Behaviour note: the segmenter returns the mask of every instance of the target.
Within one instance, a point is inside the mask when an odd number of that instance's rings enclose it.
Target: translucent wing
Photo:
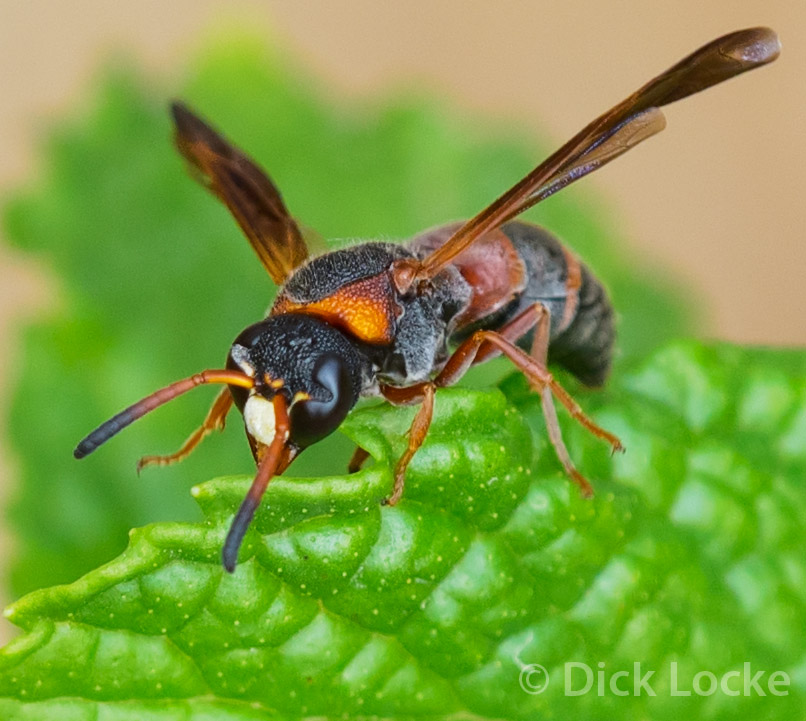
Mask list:
[[[553,193],[602,166],[662,129],[665,123],[658,108],[708,88],[734,76],[770,62],[778,57],[780,44],[775,33],[767,28],[754,28],[728,34],[704,46],[649,82],[627,98],[593,121],[519,182],[490,205],[459,228],[447,242],[423,260],[416,275],[418,281],[433,277],[474,241]]]
[[[175,141],[180,152],[191,165],[201,183],[224,202],[233,215],[275,283],[282,284],[288,275],[308,257],[308,250],[300,228],[288,212],[278,190],[271,180],[256,164],[181,103],[173,103],[171,107],[175,126]]]
[[[559,169],[542,185],[537,188],[518,205],[514,207],[509,215],[502,222],[507,221],[570,184],[608,163],[634,147],[639,143],[664,129],[667,121],[659,108],[651,108],[633,116],[617,127],[611,133],[581,156],[573,158]]]

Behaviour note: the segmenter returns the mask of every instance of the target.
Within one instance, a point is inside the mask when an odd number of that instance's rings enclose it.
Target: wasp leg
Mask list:
[[[478,331],[459,346],[435,380],[438,387],[455,384],[472,364],[502,353],[508,357],[526,376],[532,386],[541,395],[541,404],[550,440],[560,461],[566,472],[579,486],[584,495],[592,495],[592,486],[574,467],[563,441],[552,397],[556,397],[568,410],[572,417],[594,435],[607,441],[616,450],[624,450],[619,438],[600,427],[587,417],[578,405],[554,378],[547,368],[546,363],[549,336],[550,318],[548,310],[538,303],[517,316],[499,332],[487,331]],[[513,341],[535,327],[535,332],[530,355],[514,345]]]
[[[395,405],[411,405],[417,403],[421,404],[414,418],[408,433],[408,447],[396,464],[394,475],[394,487],[391,495],[383,501],[383,505],[396,505],[402,496],[404,490],[406,470],[411,460],[422,445],[427,435],[433,416],[435,385],[431,381],[404,388],[399,388],[388,386],[381,386],[381,391],[385,398]]]
[[[364,448],[357,446],[348,465],[348,473],[351,474],[358,472],[362,467],[365,461],[369,458],[370,454]]]
[[[208,434],[215,430],[220,430],[224,428],[227,414],[233,405],[233,398],[229,388],[225,386],[216,397],[202,425],[191,434],[179,450],[173,454],[163,455],[145,456],[138,461],[137,468],[138,473],[145,467],[153,465],[165,466],[184,460],[199,444]]]
[[[558,459],[569,477],[579,486],[583,495],[590,496],[593,492],[592,486],[574,466],[563,440],[552,396],[556,397],[579,423],[594,435],[607,441],[615,450],[622,451],[623,447],[619,439],[593,422],[554,378],[547,367],[550,321],[549,310],[539,302],[525,310],[498,331],[478,331],[459,346],[433,381],[404,388],[382,386],[381,391],[385,398],[397,406],[423,402],[409,430],[409,447],[396,466],[394,492],[385,502],[390,505],[397,503],[403,493],[406,467],[425,439],[432,417],[435,388],[450,386],[457,382],[472,365],[489,359],[503,353],[522,371],[541,398],[541,405],[549,437]],[[535,332],[530,355],[513,344],[533,328]],[[568,282],[569,296],[576,294],[576,282],[572,276]]]
[[[527,308],[497,331],[496,334],[509,341],[515,342],[534,328],[535,332],[531,349],[531,356],[545,367],[548,350],[548,330],[550,326],[549,310],[542,303],[536,303]],[[502,351],[497,346],[482,341],[468,365],[475,365],[501,355]],[[464,373],[466,368],[457,376],[451,375],[442,382],[437,381],[439,385],[453,385]],[[461,350],[461,345],[454,354]]]

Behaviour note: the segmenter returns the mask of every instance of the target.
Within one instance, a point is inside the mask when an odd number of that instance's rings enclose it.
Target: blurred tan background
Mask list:
[[[546,132],[559,143],[651,76],[701,44],[730,30],[761,23],[777,29],[785,49],[778,63],[668,109],[669,126],[663,135],[584,183],[612,206],[639,253],[654,255],[685,280],[707,304],[710,335],[741,342],[788,344],[806,343],[805,296],[804,192],[806,183],[806,1],[678,0],[674,3],[511,0],[507,2],[473,3],[445,0],[389,4],[367,0],[233,3],[220,0],[120,3],[84,0],[55,4],[52,0],[0,1],[0,19],[0,190],[35,174],[33,150],[38,131],[59,111],[79,102],[97,67],[111,54],[129,53],[162,78],[179,75],[184,60],[206,31],[231,17],[266,28],[267,36],[278,39],[330,84],[333,93],[360,96],[395,85],[426,85],[464,107]],[[0,300],[3,336],[7,337],[7,317],[37,303],[44,293],[37,270],[4,252],[0,256]]]
[[[374,0],[231,2],[220,0],[172,0],[111,3],[100,0],[0,0],[0,192],[36,175],[35,144],[41,130],[61,112],[79,104],[95,72],[107,56],[127,53],[160,78],[178,77],[184,61],[206,31],[233,18],[278,40],[330,86],[331,93],[359,97],[396,86],[426,85],[459,106],[526,129],[533,127],[559,144],[596,115],[696,47],[729,30],[761,24],[777,29],[785,49],[779,62],[668,109],[669,128],[658,138],[584,182],[588,189],[609,204],[638,253],[658,258],[707,304],[709,335],[741,342],[794,345],[806,343],[806,246],[803,241],[806,171],[806,1],[678,0],[672,3],[510,0],[474,4],[449,0],[395,3]],[[35,264],[0,248],[0,417],[14,358],[13,325],[54,301],[46,276]],[[5,452],[0,460],[0,479],[9,477],[9,461]]]

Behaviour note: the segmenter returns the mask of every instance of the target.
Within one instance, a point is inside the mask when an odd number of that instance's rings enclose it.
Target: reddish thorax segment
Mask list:
[[[472,291],[470,303],[457,319],[457,327],[469,325],[492,314],[506,305],[524,288],[527,280],[524,263],[512,242],[502,230],[495,230],[484,235],[451,261],[471,287]],[[462,224],[457,222],[429,230],[412,241],[412,250],[431,252],[445,243]]]
[[[285,295],[280,296],[272,309],[271,315],[299,312],[315,316],[345,331],[363,342],[374,344],[388,344],[393,343],[397,318],[400,310],[395,302],[389,273],[382,273],[343,286],[330,295],[317,301],[301,303]]]

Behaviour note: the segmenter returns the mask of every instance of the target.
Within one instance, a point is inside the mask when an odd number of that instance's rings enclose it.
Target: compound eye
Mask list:
[[[351,375],[344,361],[337,355],[328,355],[318,361],[314,369],[313,380],[327,391],[332,397],[328,400],[321,401],[313,398],[296,402],[291,408],[289,414],[291,429],[291,440],[302,449],[331,434],[341,423],[357,400],[357,392],[352,381]]]

